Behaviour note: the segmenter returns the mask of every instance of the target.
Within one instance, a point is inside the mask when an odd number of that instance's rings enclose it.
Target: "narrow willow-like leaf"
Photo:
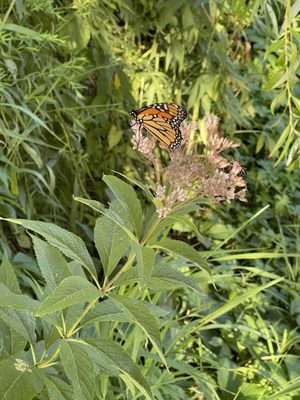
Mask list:
[[[97,219],[94,230],[94,239],[96,247],[102,263],[105,274],[105,277],[108,277],[117,265],[120,260],[125,254],[130,244],[130,240],[128,236],[120,226],[115,223],[110,219],[106,217],[101,217]]]
[[[300,378],[298,377],[286,383],[285,387],[280,390],[276,393],[272,395],[266,396],[265,397],[266,400],[281,400],[285,399],[287,395],[294,395],[298,393],[297,397],[299,396],[300,390]],[[293,398],[296,399],[296,397]]]
[[[32,400],[36,394],[40,392],[43,387],[44,373],[40,370],[28,364],[26,360],[23,356],[23,354],[19,354],[0,361],[0,396],[1,400]]]
[[[94,386],[96,371],[92,362],[87,352],[78,344],[74,342],[62,340],[61,343],[61,350],[60,354],[63,367],[66,374],[73,387],[73,400],[93,400]]]
[[[105,175],[103,179],[115,196],[122,205],[125,211],[130,217],[132,221],[135,228],[136,235],[139,236],[141,231],[143,216],[142,208],[140,203],[134,190],[131,186],[124,182],[120,179],[114,176],[110,175]]]
[[[14,269],[12,265],[9,261],[8,257],[6,253],[4,253],[2,261],[0,268],[0,283],[4,284],[5,286],[13,292],[17,294],[21,294],[20,289]]]
[[[141,373],[139,368],[132,360],[120,345],[112,341],[105,339],[89,339],[84,341],[88,343],[94,356],[93,359],[100,369],[107,370],[107,368],[113,368],[115,371],[115,375],[119,375],[123,380],[122,374],[129,376],[132,382],[141,392],[149,400],[153,399],[152,391],[150,386]]]
[[[42,303],[40,307],[36,313],[37,316],[41,316],[55,312],[71,306],[77,304],[91,301],[96,299],[101,296],[100,292],[97,288],[84,278],[77,276],[72,276],[64,279],[49,295]]]
[[[51,289],[53,289],[65,278],[72,275],[67,263],[60,251],[46,242],[33,235],[32,236],[33,243],[37,260],[39,267],[48,287]]]
[[[273,280],[262,286],[253,288],[236,297],[229,301],[225,304],[212,312],[206,316],[201,320],[200,327],[201,327],[226,313],[237,306],[242,303],[266,289],[277,284],[278,283],[284,280],[284,278],[279,278],[274,280]]]
[[[77,261],[85,268],[96,278],[96,270],[94,264],[90,255],[84,243],[81,238],[74,234],[54,224],[38,221],[19,219],[7,219],[7,221],[22,225],[22,226],[35,232],[44,237],[48,243],[57,248],[64,254],[74,260]]]

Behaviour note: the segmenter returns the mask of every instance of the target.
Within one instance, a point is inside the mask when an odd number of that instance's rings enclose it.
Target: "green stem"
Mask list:
[[[41,362],[36,365],[38,369],[39,368],[47,368],[57,356],[59,354],[60,350],[60,346],[58,346],[56,350],[54,352],[50,358],[45,361]]]
[[[83,319],[85,316],[93,306],[97,303],[98,299],[97,297],[95,300],[91,301],[83,311],[80,316],[79,316],[71,327],[65,335],[66,338],[68,338],[73,335],[74,332],[77,327]]]

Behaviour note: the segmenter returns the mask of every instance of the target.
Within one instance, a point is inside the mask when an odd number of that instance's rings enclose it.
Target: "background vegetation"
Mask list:
[[[0,253],[3,260],[0,272],[0,392],[3,399],[199,399],[297,399],[300,395],[299,325],[300,321],[299,274],[300,218],[299,141],[300,88],[299,83],[299,1],[253,0],[189,1],[3,0],[0,4],[0,106],[1,151],[0,156],[0,214],[2,218],[19,219],[16,223],[1,221]],[[227,138],[241,143],[233,155],[247,169],[248,203],[207,204],[191,214],[186,210],[152,232],[147,224],[155,214],[147,189],[155,188],[148,164],[131,148],[128,110],[154,101],[173,101],[184,106],[193,120],[199,123],[200,134],[194,137],[194,146],[200,148],[204,135],[203,118],[210,113],[218,115]],[[134,255],[137,261],[118,282],[113,273],[132,263]],[[118,219],[128,205],[135,205],[126,215],[127,221]],[[99,240],[112,229],[110,245]],[[112,177],[114,171],[124,174],[131,182]],[[105,259],[104,253],[111,244],[112,261]],[[98,279],[104,289],[99,300]],[[114,249],[121,240],[125,249]],[[137,179],[141,186],[131,186]]]

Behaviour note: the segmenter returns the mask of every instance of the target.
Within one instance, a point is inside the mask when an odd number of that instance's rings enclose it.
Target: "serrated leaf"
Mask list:
[[[118,178],[114,176],[110,175],[104,175],[103,180],[108,186],[123,207],[125,212],[126,212],[132,221],[137,236],[139,236],[141,231],[143,215],[142,210],[141,204],[137,197],[136,193],[132,187]]]
[[[18,295],[12,292],[5,286],[1,283],[0,284],[0,307],[3,306],[7,306],[17,310],[25,310],[29,312],[34,313],[39,306],[40,302],[36,300],[34,300],[29,297],[25,295]]]
[[[83,321],[84,324],[88,324],[100,321],[112,321],[129,322],[133,321],[131,317],[124,310],[124,308],[119,305],[111,299],[106,299],[96,304],[93,308],[87,315]]]
[[[120,260],[125,254],[130,244],[130,240],[128,236],[120,226],[110,219],[106,217],[101,217],[97,219],[94,230],[94,239],[96,247],[102,263],[106,279],[115,268]]]
[[[128,213],[125,206],[120,202],[117,200],[113,200],[110,204],[110,205],[109,209],[106,209],[104,215],[111,220],[116,224],[122,229],[124,230],[124,231],[131,240],[136,241],[135,235],[132,232],[134,231],[134,227],[132,219]]]
[[[93,400],[95,373],[96,372],[93,364],[90,358],[85,350],[78,344],[74,342],[62,340],[61,343],[61,353],[60,351],[61,360],[64,370],[73,387],[73,400]]]
[[[189,288],[197,292],[201,291],[198,284],[191,278],[174,268],[170,265],[166,264],[160,264],[155,266],[153,272],[152,276],[150,280],[147,284],[147,288],[148,287],[154,290],[172,290],[180,287]]]
[[[142,246],[138,243],[134,242],[132,242],[132,248],[135,254],[137,259],[137,263],[138,281],[140,285],[145,285],[151,277],[154,264],[155,256],[155,252],[152,248],[148,247]]]
[[[21,293],[18,281],[12,265],[10,262],[6,253],[4,253],[2,261],[0,268],[0,283],[4,284],[5,286],[13,292],[17,294]]]
[[[126,382],[122,376],[122,374],[126,374],[126,376],[130,377],[131,381],[148,400],[152,400],[153,398],[150,386],[141,373],[139,368],[132,360],[119,344],[106,339],[89,339],[84,341],[89,344],[94,355],[94,361],[100,369],[107,370],[107,368],[114,370],[116,375],[118,375]]]
[[[87,302],[94,300],[101,296],[101,292],[93,285],[84,278],[77,276],[72,276],[64,279],[49,295],[42,303],[40,307],[36,313],[37,316],[41,316],[58,311],[76,304]]]
[[[73,394],[72,387],[64,381],[60,379],[55,376],[47,375],[44,383],[48,392],[49,398],[49,399],[54,400],[72,400],[73,398]]]
[[[175,255],[182,257],[188,260],[197,266],[201,269],[205,270],[206,272],[210,274],[209,264],[202,258],[198,251],[188,244],[184,242],[177,240],[167,239],[163,239],[152,247],[160,248],[168,251]]]
[[[74,195],[73,199],[77,201],[88,206],[98,212],[102,213],[105,209],[105,207],[99,202],[95,200],[85,199],[86,198],[76,197]]]
[[[53,289],[65,278],[72,275],[67,263],[60,251],[46,242],[33,235],[32,234],[32,238],[36,257],[39,267],[47,285],[51,289]]]
[[[118,295],[114,294],[109,296],[117,305],[121,306],[128,315],[132,321],[140,327],[151,342],[161,359],[164,363],[166,365],[165,359],[161,350],[161,344],[158,323],[156,319],[150,312],[148,308],[141,302],[133,299]]]
[[[31,230],[45,238],[47,242],[58,249],[64,254],[68,257],[78,262],[85,268],[96,278],[97,275],[96,270],[91,257],[84,243],[81,238],[74,234],[54,224],[39,221],[19,219],[6,219],[7,221],[22,225],[24,228]]]
[[[3,307],[5,308],[0,309],[0,319],[6,323],[9,327],[15,331],[21,336],[32,343],[36,342],[35,329],[35,318],[30,313],[23,311],[18,311],[18,312],[13,309],[8,307]]]
[[[25,359],[23,361],[23,355],[19,356],[13,356],[0,362],[0,396],[1,400],[31,400],[36,394],[42,390],[44,377],[43,372],[33,366],[28,365]]]

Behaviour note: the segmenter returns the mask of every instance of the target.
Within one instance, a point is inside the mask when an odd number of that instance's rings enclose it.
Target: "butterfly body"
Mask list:
[[[173,103],[155,103],[136,110],[130,110],[129,113],[134,119],[135,123],[139,123],[141,128],[144,128],[160,141],[164,145],[168,147],[172,150],[177,149],[180,145],[182,141],[182,135],[180,129],[181,122],[187,117],[187,112],[180,106]]]

